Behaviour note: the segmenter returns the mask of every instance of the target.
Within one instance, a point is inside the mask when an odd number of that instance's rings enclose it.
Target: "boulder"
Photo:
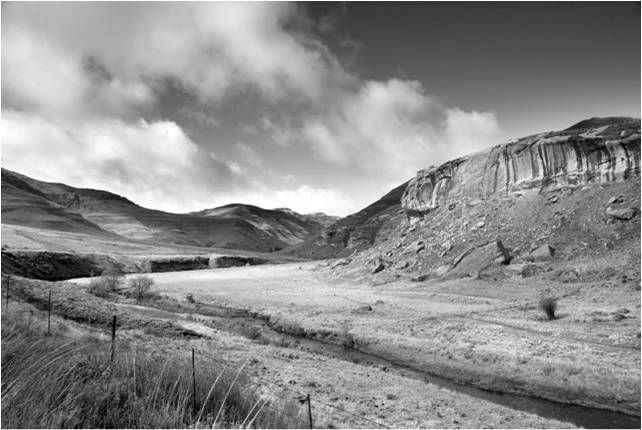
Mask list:
[[[352,313],[359,314],[370,312],[373,310],[371,306],[369,305],[364,305],[356,308],[351,311]]]
[[[344,258],[346,259],[342,259],[331,264],[329,268],[334,269],[338,267],[350,264],[352,260],[348,258]]]
[[[444,275],[450,270],[450,266],[448,265],[442,265],[433,270],[432,274],[437,277],[440,277]]]
[[[453,246],[452,242],[448,241],[445,241],[441,246],[441,256],[444,256],[453,249],[454,246]]]
[[[564,283],[577,281],[579,279],[579,275],[577,271],[574,269],[568,269],[566,270],[562,270],[558,275],[558,280],[559,280]]]
[[[504,271],[507,275],[512,276],[531,277],[543,272],[544,270],[543,265],[535,263],[522,263],[520,264],[511,264],[506,266]]]
[[[385,265],[384,261],[380,258],[378,258],[373,262],[374,267],[372,271],[373,274],[376,274],[380,272],[385,269]]]
[[[449,276],[456,277],[473,276],[477,276],[485,270],[494,265],[501,264],[505,264],[509,262],[511,257],[509,253],[500,240],[495,240],[483,246],[472,248],[459,256],[455,261],[452,268],[449,273]]]
[[[416,242],[414,246],[415,253],[418,253],[424,250],[425,248],[425,242],[420,240]]]
[[[609,206],[606,210],[606,214],[611,217],[620,220],[630,220],[635,216],[636,212],[635,208],[630,207],[626,208],[613,208]]]
[[[624,196],[620,195],[619,196],[615,196],[610,198],[608,202],[608,205],[610,205],[623,202],[624,200]]]
[[[411,264],[406,260],[401,260],[403,261],[399,261],[394,267],[394,269],[398,270],[402,270],[408,267]]]
[[[526,258],[528,261],[537,262],[552,261],[555,251],[552,247],[547,244],[545,244],[538,247],[531,252]]]

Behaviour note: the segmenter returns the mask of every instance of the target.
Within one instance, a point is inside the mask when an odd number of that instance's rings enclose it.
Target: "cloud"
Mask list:
[[[254,149],[249,145],[243,142],[238,142],[236,145],[237,149],[243,160],[246,164],[252,167],[257,168],[262,167],[263,163],[260,157],[256,153]]]
[[[304,8],[294,3],[269,2],[123,3],[11,3],[3,4],[2,25],[3,162],[7,167],[42,178],[111,190],[153,207],[181,211],[204,208],[217,198],[247,197],[274,207],[269,198],[295,208],[324,206],[333,214],[355,209],[345,197],[349,182],[342,189],[312,181],[297,172],[301,186],[282,189],[261,185],[259,194],[249,184],[261,184],[261,177],[286,168],[275,155],[261,159],[255,145],[259,139],[274,143],[273,150],[291,151],[309,163],[315,157],[322,166],[314,170],[343,171],[383,185],[405,181],[420,169],[495,143],[499,128],[495,115],[444,105],[419,82],[411,79],[365,80],[351,70],[350,55],[339,56],[343,52],[361,51],[360,43],[342,34],[335,53],[324,40],[336,37],[346,11],[313,22]],[[254,144],[239,143],[236,149],[241,158],[234,161],[207,154],[230,154],[220,146],[244,139]],[[238,117],[227,123],[238,112],[244,115],[240,131]],[[238,108],[240,100],[250,107]],[[257,118],[253,125],[246,118]]]
[[[490,112],[477,112],[479,111],[466,112],[458,108],[446,109],[445,132],[451,150],[449,151],[450,159],[459,156],[478,151],[498,141],[500,133],[500,128],[497,120],[494,114]]]
[[[3,165],[8,168],[47,181],[64,182],[74,186],[103,189],[125,196],[144,206],[179,212],[203,208],[217,192],[236,188],[244,183],[235,175],[235,167],[208,156],[172,121],[147,122],[142,120],[132,124],[117,120],[105,120],[70,126],[55,124],[40,117],[5,109],[2,120]]]
[[[281,188],[273,189],[257,184],[254,190],[218,195],[210,202],[212,206],[219,206],[235,202],[241,202],[251,204],[270,209],[279,208],[290,208],[302,213],[324,212],[328,214],[346,214],[354,210],[352,199],[343,191],[333,188],[319,188],[304,184],[291,188]]]
[[[331,163],[352,168],[356,167],[366,174],[376,173],[388,177],[397,177],[399,181],[412,175],[418,170],[430,164],[438,164],[456,156],[480,149],[495,143],[499,133],[499,127],[494,114],[486,112],[466,112],[458,108],[445,108],[440,101],[426,93],[420,82],[408,80],[392,79],[385,81],[365,81],[357,91],[347,91],[332,104],[303,118],[300,130],[300,139],[308,143],[319,156]]]

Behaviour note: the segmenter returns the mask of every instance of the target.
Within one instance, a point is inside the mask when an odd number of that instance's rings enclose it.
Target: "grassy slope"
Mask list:
[[[282,241],[290,245],[297,243],[320,231],[323,226],[318,222],[305,216],[296,213],[292,211],[276,210],[270,210],[251,205],[239,204],[230,204],[223,206],[192,213],[192,214],[207,217],[213,217],[221,219],[230,219],[235,218],[244,220],[255,226],[255,227],[267,232]]]
[[[2,311],[2,413],[3,427],[10,428],[174,428],[193,427],[198,419],[200,425],[237,428],[242,426],[280,428],[303,428],[298,406],[286,402],[274,403],[257,392],[247,380],[243,367],[231,368],[198,354],[196,370],[196,415],[192,405],[192,372],[188,350],[180,352],[167,352],[155,347],[119,339],[114,361],[110,362],[109,342],[102,336],[79,335],[60,323],[55,324],[52,337],[44,335],[45,322],[39,319],[39,315],[25,309],[14,298],[9,310]]]
[[[238,217],[227,218],[207,217],[190,214],[173,214],[141,207],[122,197],[105,191],[75,188],[62,184],[48,183],[35,180],[2,168],[3,186],[3,222],[25,226],[77,232],[93,232],[88,230],[91,226],[132,239],[143,240],[155,243],[239,249],[257,251],[269,251],[283,248],[288,244],[271,234]],[[46,221],[53,216],[76,222],[64,224],[55,219]],[[42,207],[46,208],[47,214],[43,215]],[[8,193],[5,200],[5,187]]]

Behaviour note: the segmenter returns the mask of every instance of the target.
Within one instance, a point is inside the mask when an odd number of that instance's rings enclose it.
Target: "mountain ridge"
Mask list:
[[[73,187],[66,184],[40,181],[2,167],[2,205],[3,223],[54,230],[83,232],[103,236],[126,238],[154,243],[235,249],[263,252],[279,250],[299,241],[321,229],[322,225],[313,221],[252,206],[260,214],[270,214],[269,221],[263,223],[267,231],[257,227],[260,223],[255,219],[251,223],[239,216],[203,216],[192,213],[176,214],[145,208],[122,196],[103,190]],[[277,224],[279,228],[274,228],[271,224]]]

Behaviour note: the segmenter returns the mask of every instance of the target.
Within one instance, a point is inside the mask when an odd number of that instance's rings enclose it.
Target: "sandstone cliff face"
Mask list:
[[[441,166],[420,171],[409,183],[401,199],[402,207],[408,216],[420,216],[438,207],[464,201],[483,199],[494,194],[531,191],[542,192],[563,188],[603,182],[621,181],[640,174],[640,119],[605,119],[586,120],[564,131],[539,134],[496,146],[488,150],[447,162]]]

